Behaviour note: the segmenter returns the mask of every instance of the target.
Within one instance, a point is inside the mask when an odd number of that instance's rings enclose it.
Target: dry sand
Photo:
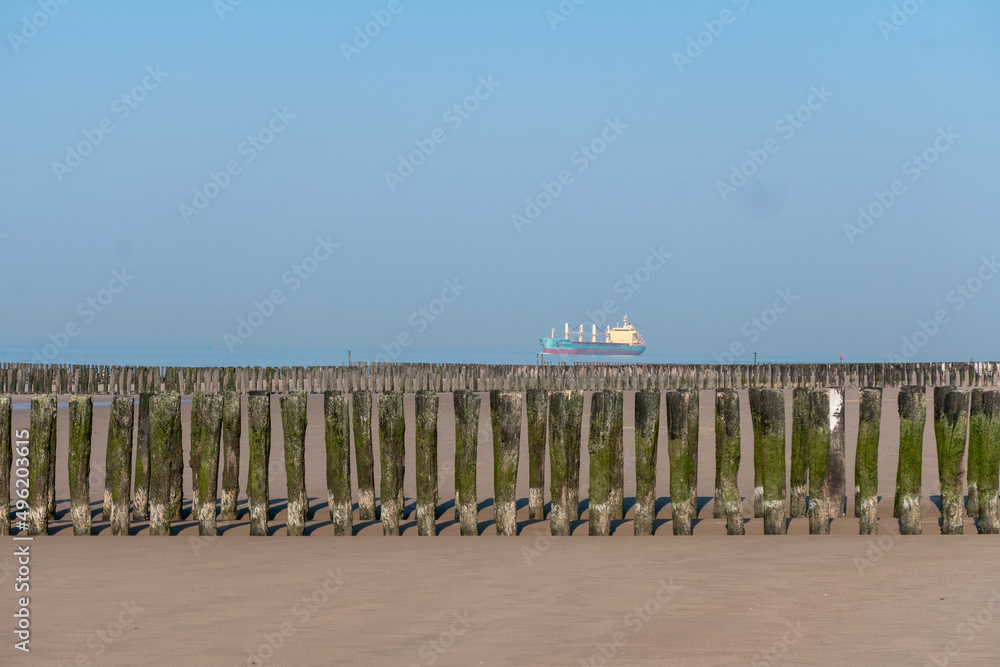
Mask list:
[[[923,479],[924,536],[901,538],[891,516],[898,443],[895,389],[885,389],[879,468],[881,535],[861,538],[853,514],[853,451],[858,419],[857,390],[847,391],[847,462],[848,518],[833,521],[831,537],[809,536],[806,519],[790,520],[788,536],[764,536],[761,520],[749,520],[745,537],[726,537],[724,522],[711,519],[714,488],[714,392],[701,393],[699,492],[702,508],[692,538],[673,537],[667,498],[666,419],[661,406],[658,518],[653,538],[633,538],[630,511],[610,538],[588,537],[584,511],[570,538],[548,538],[548,521],[527,521],[527,446],[523,440],[518,484],[520,537],[496,538],[492,517],[492,442],[485,393],[479,438],[480,538],[459,537],[453,504],[454,417],[449,395],[442,394],[439,441],[441,512],[438,538],[416,537],[413,429],[407,431],[406,519],[399,539],[383,538],[380,523],[356,521],[354,538],[334,538],[326,504],[322,395],[310,395],[306,466],[313,516],[304,539],[284,537],[284,471],[278,401],[273,401],[271,485],[276,515],[269,538],[250,538],[243,493],[237,522],[220,522],[220,538],[199,538],[195,521],[175,522],[173,538],[149,538],[146,523],[135,523],[132,537],[115,539],[100,518],[108,414],[107,401],[96,401],[91,482],[96,537],[74,537],[69,521],[66,463],[68,409],[59,407],[57,515],[49,537],[31,541],[31,654],[13,649],[16,559],[10,537],[0,561],[0,617],[7,618],[0,664],[219,665],[398,664],[402,665],[807,664],[996,664],[1000,655],[1000,540],[977,535],[970,519],[964,536],[939,536],[937,463],[930,414],[925,431]],[[745,391],[741,392],[743,453],[739,482],[743,497],[752,497],[752,437]],[[631,392],[625,395],[626,508],[631,506],[635,490]],[[14,429],[27,428],[28,412],[16,403]],[[580,498],[586,499],[587,455],[583,452]],[[183,403],[186,452],[190,404]],[[413,396],[406,396],[407,420],[412,425]],[[245,485],[247,452],[243,444],[241,486]]]

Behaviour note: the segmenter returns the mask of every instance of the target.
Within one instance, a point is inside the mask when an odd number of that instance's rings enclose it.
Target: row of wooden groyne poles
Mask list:
[[[589,533],[609,535],[612,521],[624,518],[623,391],[635,390],[636,535],[652,535],[655,512],[660,404],[665,400],[673,533],[688,535],[697,512],[699,389],[715,389],[715,518],[725,519],[729,534],[743,534],[744,520],[737,476],[740,464],[740,405],[736,388],[747,388],[753,428],[754,516],[763,518],[765,534],[784,534],[788,517],[808,517],[811,534],[828,534],[831,519],[846,516],[845,387],[859,386],[860,413],[855,455],[855,508],[861,535],[877,531],[877,474],[883,387],[898,385],[899,453],[894,508],[903,535],[921,533],[921,464],[928,386],[932,386],[934,427],[941,488],[941,533],[962,533],[964,514],[977,518],[979,533],[999,533],[998,486],[1000,479],[1000,395],[997,362],[964,363],[716,366],[644,365],[504,366],[391,364],[303,368],[183,368],[2,365],[0,392],[33,394],[27,440],[20,431],[11,439],[11,395],[0,397],[0,534],[11,533],[10,491],[14,491],[15,518],[33,535],[46,534],[55,511],[56,393],[69,394],[69,463],[70,513],[76,535],[91,533],[89,476],[94,394],[112,394],[108,429],[104,514],[113,535],[128,535],[132,520],[148,521],[151,535],[171,535],[171,521],[181,520],[183,476],[181,393],[191,394],[190,460],[193,482],[191,507],[201,535],[217,535],[217,520],[235,520],[238,494],[243,394],[247,394],[249,467],[246,483],[251,535],[268,535],[272,394],[279,402],[287,483],[287,533],[300,536],[310,512],[304,471],[307,392],[323,392],[329,516],[337,535],[352,535],[351,428],[354,434],[359,519],[381,521],[385,535],[398,535],[403,508],[404,434],[403,392],[415,391],[416,520],[419,535],[434,535],[439,514],[437,437],[439,401],[454,401],[456,515],[463,535],[478,535],[477,446],[481,401],[488,390],[494,454],[494,507],[497,534],[517,535],[516,487],[523,411],[527,417],[530,519],[545,520],[544,483],[548,464],[551,533],[565,536],[579,516],[584,391],[591,391],[589,435]],[[786,470],[785,388],[792,390],[791,470]],[[374,481],[373,425],[377,427],[381,477],[378,507]],[[968,499],[964,497],[966,451],[968,463]]]

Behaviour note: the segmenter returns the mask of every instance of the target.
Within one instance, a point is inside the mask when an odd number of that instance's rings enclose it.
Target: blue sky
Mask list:
[[[71,362],[76,349],[105,347],[205,349],[210,344],[220,364],[270,349],[354,349],[356,359],[400,346],[398,359],[434,350],[523,352],[528,362],[550,328],[615,319],[627,311],[654,355],[712,359],[791,358],[869,360],[995,359],[1000,292],[995,184],[1000,174],[1000,5],[984,1],[781,3],[755,1],[584,3],[351,2],[7,2],[0,5],[1,137],[0,275],[4,283],[0,345],[59,348],[54,361]]]

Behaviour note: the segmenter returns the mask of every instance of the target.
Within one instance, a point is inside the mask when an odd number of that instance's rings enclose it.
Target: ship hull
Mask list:
[[[640,355],[645,351],[645,347],[611,343],[596,343],[578,342],[561,339],[540,339],[543,348],[542,353],[547,354],[574,355],[594,356],[598,355],[605,356],[635,356]]]

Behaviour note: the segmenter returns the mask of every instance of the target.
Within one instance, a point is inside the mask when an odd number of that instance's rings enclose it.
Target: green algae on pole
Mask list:
[[[635,393],[635,437],[636,493],[634,520],[634,535],[651,536],[653,532],[653,521],[655,517],[657,446],[659,428],[660,390],[640,390]]]
[[[353,535],[353,520],[350,475],[350,423],[348,398],[333,391],[325,391],[324,396],[325,438],[327,467],[326,472],[330,518],[337,536]]]
[[[695,520],[698,515],[698,474],[699,420],[699,392],[698,388],[687,389],[689,395],[687,420],[688,434],[687,443],[688,473],[689,477],[688,484],[688,499],[690,516]]]
[[[220,519],[224,521],[231,521],[237,518],[236,508],[239,492],[239,475],[242,410],[241,395],[235,391],[226,391],[223,395],[222,420],[223,461],[222,484],[222,495],[220,507]]]
[[[203,397],[202,406],[200,442],[198,442],[199,482],[198,492],[199,504],[198,512],[199,536],[215,536],[217,532],[217,510],[218,478],[220,458],[220,441],[222,432],[223,410],[223,397],[218,394],[207,394]],[[192,430],[192,450],[195,446],[194,434]]]
[[[305,446],[305,434],[307,426],[307,394],[302,391],[293,391],[279,399],[284,441],[284,451],[287,486],[287,509],[286,528],[288,536],[302,536],[309,511],[308,498],[305,486],[304,456]]]
[[[128,535],[130,528],[131,477],[135,402],[131,395],[112,397],[110,409],[110,419],[107,442],[107,462],[106,475],[111,495],[111,509],[110,518],[112,535]]]
[[[969,408],[969,391],[946,386],[934,388],[934,427],[939,469],[939,478],[941,490],[942,534],[963,534],[963,497],[962,490],[964,478],[963,461],[965,450]]]
[[[439,407],[439,399],[435,391],[421,390],[415,394],[415,428],[417,503],[417,524],[419,536],[435,536],[439,490],[438,486],[437,423]],[[348,478],[347,497],[350,503],[350,490]]]
[[[400,475],[404,454],[405,424],[403,406],[403,394],[399,391],[389,391],[380,395],[378,403],[381,476],[380,492],[381,506],[381,519],[385,536],[397,536],[401,533],[399,529],[400,513],[399,499],[401,482]]]
[[[808,507],[809,455],[810,390],[804,387],[794,387],[793,392],[793,419],[791,443],[791,459],[790,482],[791,487],[790,502],[790,517],[806,517]]]
[[[268,532],[268,524],[270,517],[270,509],[269,482],[268,478],[271,440],[271,424],[270,393],[264,390],[250,392],[248,398],[249,458],[249,468],[247,486],[247,492],[250,517],[250,536],[266,536]]]
[[[687,390],[667,390],[666,395],[667,427],[668,439],[668,453],[670,465],[670,491],[673,531],[674,535],[690,535],[692,530],[692,516],[690,499],[690,483],[691,449],[689,443],[690,432],[688,426],[690,394]]]
[[[528,389],[526,393],[526,400],[528,439],[529,485],[529,500],[528,504],[529,518],[533,520],[544,520],[544,492],[547,408],[548,406],[547,391],[543,389]]]
[[[716,495],[720,498],[727,524],[727,535],[744,535],[743,507],[738,487],[737,478],[741,460],[740,437],[740,414],[739,397],[736,389],[717,389],[716,394],[716,409],[715,416],[717,478],[720,486]]]
[[[149,485],[149,516],[150,536],[171,535],[171,521],[174,516],[172,507],[176,458],[174,449],[176,433],[180,431],[181,409],[180,395],[176,393],[167,393],[150,396]]]
[[[9,395],[0,396],[0,536],[10,535],[10,478],[13,458],[12,437],[12,401]]]
[[[355,457],[357,466],[359,519],[363,521],[373,521],[377,518],[376,511],[374,483],[374,459],[372,437],[372,395],[369,390],[360,389],[353,391],[352,400],[352,414],[355,448]]]
[[[605,389],[608,406],[608,417],[610,425],[610,482],[609,503],[611,520],[622,520],[624,515],[624,462],[623,439],[623,391],[615,389]]]
[[[980,534],[1000,534],[1000,515],[998,515],[998,477],[1000,477],[1000,390],[982,390],[977,398],[975,389],[973,395],[973,411],[970,423],[970,452],[974,431],[979,442],[978,471],[978,530]]]
[[[456,512],[462,535],[478,535],[477,457],[478,443],[478,432],[481,404],[481,397],[469,390],[455,390],[453,394],[456,436],[455,467],[455,496]]]
[[[520,393],[495,390],[490,392],[490,408],[493,439],[494,467],[494,506],[496,529],[498,535],[511,536],[517,535],[516,497],[516,484],[521,434],[521,412],[522,398]]]
[[[150,393],[144,392],[139,394],[135,452],[134,477],[133,519],[139,521],[148,520],[149,508],[149,440],[150,428],[149,405]]]
[[[28,535],[45,535],[48,531],[49,470],[50,442],[52,435],[52,425],[56,419],[56,397],[49,395],[32,398],[30,408],[28,446]]]
[[[566,509],[569,522],[579,520],[579,490],[582,435],[582,418],[584,402],[583,390],[572,390],[568,404],[568,419],[564,451],[567,457],[566,494],[567,498]]]
[[[806,421],[804,426],[809,465],[808,476],[809,500],[808,507],[809,529],[810,534],[826,535],[830,533],[830,489],[829,478],[830,448],[830,418],[831,396],[828,389],[808,389],[808,410],[804,417]]]
[[[591,400],[589,437],[588,444],[590,479],[589,488],[589,535],[606,536],[610,534],[611,514],[610,508],[612,455],[611,450],[612,407],[610,397],[603,391],[594,391]]]
[[[70,497],[70,513],[74,528],[74,535],[90,535],[92,528],[90,501],[90,468],[93,409],[92,397],[88,396],[70,396],[69,401],[69,445],[68,458]],[[148,493],[148,450],[145,470],[146,482],[143,492]],[[148,494],[146,498],[146,511],[148,515]],[[138,496],[139,485],[137,480],[136,493]]]
[[[171,520],[182,520],[183,494],[183,477],[184,473],[182,420],[180,414],[180,398],[178,394],[177,404],[178,418],[170,423],[173,429],[170,435],[170,452],[171,458],[169,504]]]
[[[860,413],[857,445],[856,449],[855,470],[856,490],[855,499],[856,513],[859,518],[859,530],[861,535],[877,534],[878,516],[877,512],[878,498],[877,473],[882,394],[881,388],[862,388],[859,394]]]
[[[582,392],[578,390],[560,390],[549,393],[549,450],[551,506],[549,515],[550,519],[550,531],[553,536],[570,536],[569,487],[569,476],[570,456],[567,450],[572,446],[573,438],[571,432],[574,419],[574,403],[578,400],[582,403]],[[579,426],[576,440],[579,441]]]
[[[191,402],[189,466],[191,470],[192,484],[191,518],[200,521],[200,500],[199,496],[200,486],[200,446],[203,437],[202,432],[205,427],[204,420],[206,416],[204,404],[207,394],[201,391],[196,391],[192,396]]]
[[[968,492],[966,500],[966,515],[970,517],[979,517],[979,495],[978,490],[983,448],[983,433],[981,428],[983,411],[983,389],[972,389],[970,396],[970,408],[967,461],[967,484]]]
[[[750,388],[749,397],[754,434],[755,450],[759,445],[761,463],[762,503],[765,535],[781,535],[786,533],[785,508],[786,489],[785,484],[785,472],[784,394],[781,389]]]
[[[921,490],[922,444],[926,415],[925,386],[906,385],[900,388],[898,399],[898,411],[900,419],[899,453],[895,499],[894,503],[900,524],[900,535],[918,535],[922,533],[920,504]]]
[[[47,511],[49,519],[54,519],[56,508],[56,455],[57,433],[57,417],[55,415],[50,424],[49,443],[48,474],[48,494]],[[57,397],[50,393],[48,396],[54,404],[53,411],[57,416]],[[51,388],[51,381],[49,381],[46,387]]]

